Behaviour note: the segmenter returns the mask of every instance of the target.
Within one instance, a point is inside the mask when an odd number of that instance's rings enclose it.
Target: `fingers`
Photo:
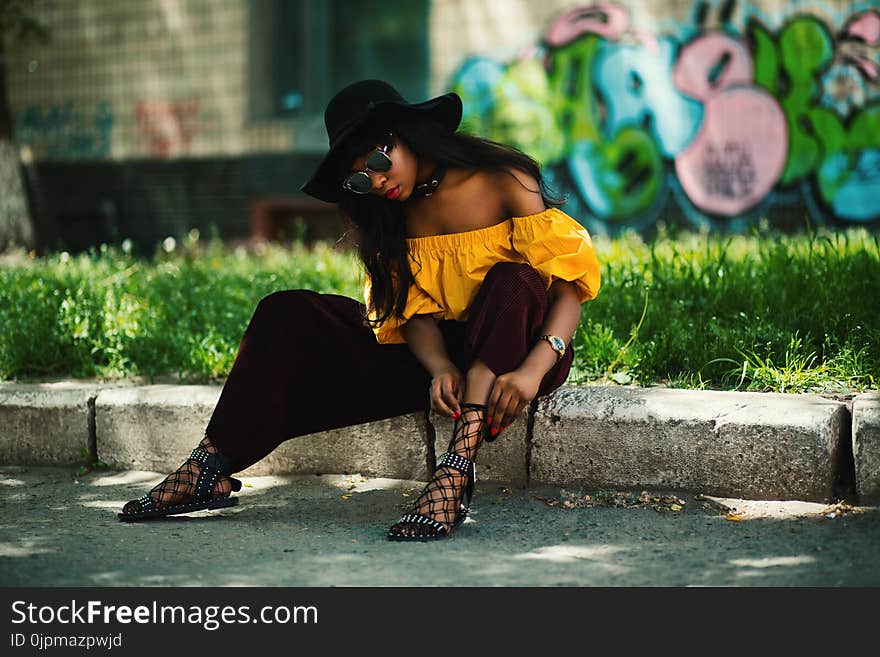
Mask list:
[[[513,416],[502,428],[506,428],[522,414],[523,410],[527,407],[529,402],[526,400],[521,400],[516,408]]]
[[[434,403],[433,408],[436,412],[440,413],[449,417],[453,417],[458,410],[458,406],[454,397],[450,397],[448,393],[441,390],[433,398]]]
[[[460,414],[459,395],[457,390],[451,388],[444,392],[444,398],[445,404],[448,410],[447,414],[451,417],[456,417]]]
[[[487,423],[492,436],[496,436],[510,425],[520,414],[522,410],[528,402],[522,399],[511,391],[503,392],[495,388],[490,395],[487,411]]]
[[[432,382],[431,389],[431,409],[454,419],[460,412],[459,395],[460,397],[460,388],[457,378],[446,376],[437,378]]]

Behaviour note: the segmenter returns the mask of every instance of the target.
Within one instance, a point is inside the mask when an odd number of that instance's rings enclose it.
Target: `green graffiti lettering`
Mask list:
[[[857,150],[863,150],[873,148],[880,148],[880,105],[875,105],[877,104],[863,107],[850,124],[848,133],[849,137],[848,145],[850,149]]]
[[[787,77],[788,87],[780,101],[788,121],[789,135],[789,156],[780,181],[785,185],[799,181],[815,171],[823,156],[818,139],[818,131],[812,120],[816,103],[820,93],[818,74],[832,62],[834,52],[832,38],[826,27],[814,17],[800,16],[789,22],[780,33],[778,45],[782,67]],[[836,117],[830,115],[821,122],[826,125],[834,121]]]
[[[789,142],[788,160],[780,179],[782,185],[790,185],[815,176],[815,184],[820,200],[829,207],[834,207],[836,197],[842,188],[851,184],[864,150],[880,147],[880,120],[876,107],[862,107],[847,128],[837,113],[820,105],[821,89],[821,75],[834,63],[835,51],[832,36],[827,26],[813,16],[802,15],[792,18],[781,30],[775,43],[770,32],[757,22],[750,22],[746,29],[753,49],[755,81],[778,97],[787,119]]]
[[[590,33],[563,47],[553,50],[549,78],[553,103],[556,109],[559,125],[569,147],[579,141],[596,141],[601,138],[598,126],[598,104],[594,94],[591,73],[594,58],[603,39]]]
[[[569,166],[584,198],[597,215],[606,221],[625,223],[649,209],[665,184],[664,166],[662,157],[656,144],[650,135],[640,128],[626,127],[617,132],[612,141],[603,143],[582,141],[577,143],[569,160]]]
[[[826,110],[814,109],[813,121],[818,130],[826,156],[818,169],[816,177],[819,196],[825,204],[832,206],[841,188],[860,177],[858,162],[866,150],[880,148],[880,105],[863,107],[849,127],[848,131],[844,130],[836,116]]]
[[[779,58],[775,42],[772,36],[764,26],[754,21],[750,21],[746,29],[748,39],[751,45],[754,65],[754,83],[765,89],[774,96],[780,96],[778,85],[780,79],[779,72]]]
[[[542,64],[536,59],[528,59],[514,62],[504,71],[496,91],[496,101],[487,135],[493,140],[509,144],[529,154],[542,164],[558,161],[564,157],[565,138],[558,126],[547,76]]]

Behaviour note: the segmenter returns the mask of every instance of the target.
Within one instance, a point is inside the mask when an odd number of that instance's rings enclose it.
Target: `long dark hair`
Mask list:
[[[408,146],[417,157],[429,159],[438,165],[465,168],[508,172],[514,169],[534,177],[546,207],[559,206],[565,201],[554,197],[546,186],[538,164],[533,158],[515,148],[463,132],[449,133],[433,121],[420,117],[389,117],[383,122],[374,122],[364,127],[349,143],[341,155],[338,176],[340,183],[348,173],[352,161],[380,144],[387,143],[391,132]],[[366,305],[364,320],[371,326],[382,324],[393,314],[402,320],[410,286],[414,278],[409,262],[405,217],[401,204],[373,195],[357,195],[348,192],[337,204],[355,231],[357,250],[371,282],[371,293]],[[369,317],[374,311],[375,319]]]

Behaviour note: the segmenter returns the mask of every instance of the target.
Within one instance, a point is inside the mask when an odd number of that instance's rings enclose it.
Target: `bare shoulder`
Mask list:
[[[539,213],[546,209],[539,185],[535,177],[519,170],[510,168],[504,171],[494,172],[490,175],[494,178],[493,183],[502,195],[502,201],[505,212],[508,216],[526,216]]]

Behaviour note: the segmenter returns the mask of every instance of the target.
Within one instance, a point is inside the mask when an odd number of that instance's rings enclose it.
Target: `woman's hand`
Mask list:
[[[487,420],[492,436],[496,436],[520,415],[521,411],[536,397],[543,376],[531,370],[518,369],[501,375],[496,378],[487,403]]]
[[[430,384],[430,408],[436,412],[444,414],[453,419],[460,411],[459,401],[461,397],[463,382],[463,377],[460,371],[454,364],[450,364],[435,373]]]

